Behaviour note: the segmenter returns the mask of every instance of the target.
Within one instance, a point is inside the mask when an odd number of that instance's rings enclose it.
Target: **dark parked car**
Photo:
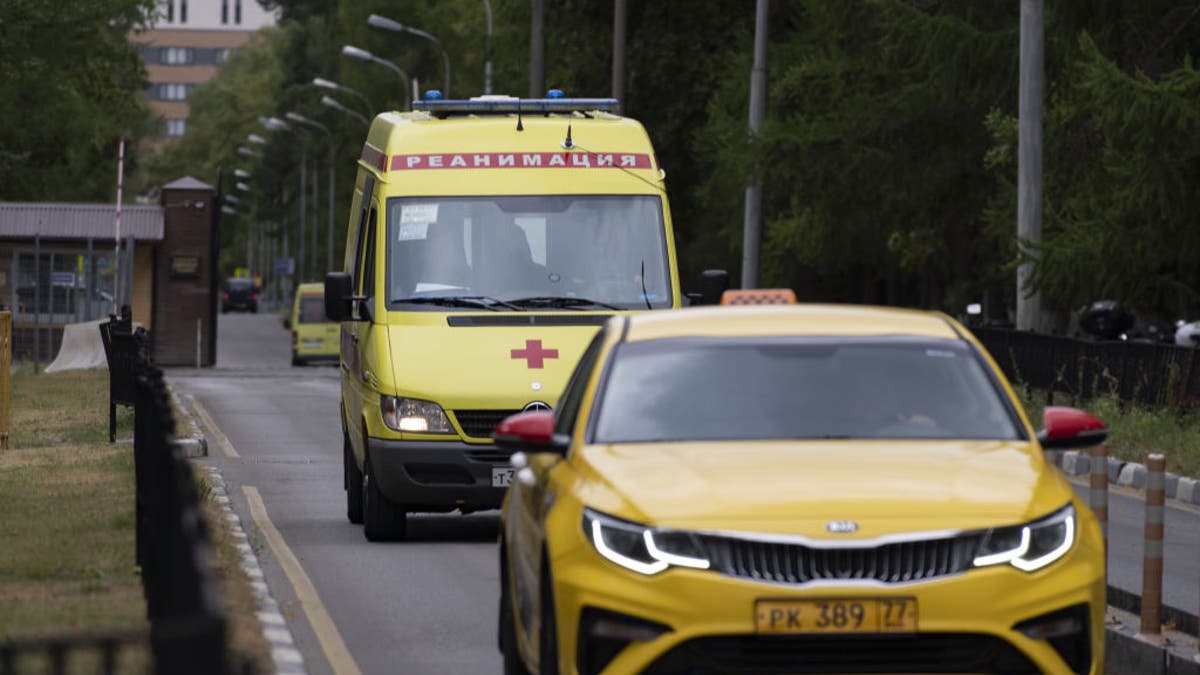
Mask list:
[[[257,312],[259,294],[252,279],[243,277],[235,277],[226,279],[222,296],[221,312],[224,313],[234,309],[252,312]]]

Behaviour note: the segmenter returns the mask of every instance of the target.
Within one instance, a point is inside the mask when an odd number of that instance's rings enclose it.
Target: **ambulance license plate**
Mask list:
[[[513,467],[492,467],[492,487],[508,487],[511,483],[514,472]]]

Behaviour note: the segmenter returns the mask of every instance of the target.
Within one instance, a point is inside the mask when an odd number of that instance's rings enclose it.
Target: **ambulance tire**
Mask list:
[[[347,518],[351,524],[363,524],[363,476],[355,461],[348,436],[344,431],[343,434],[344,458],[344,488],[346,492],[347,504]]]
[[[380,491],[372,469],[369,454],[364,464],[362,487],[362,501],[364,536],[370,542],[404,540],[406,533],[406,512],[402,506],[391,501]]]

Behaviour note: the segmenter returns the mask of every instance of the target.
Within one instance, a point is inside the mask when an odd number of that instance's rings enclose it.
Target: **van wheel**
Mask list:
[[[363,474],[356,464],[348,435],[343,432],[344,486],[347,502],[347,518],[351,524],[363,524]]]
[[[516,640],[515,627],[508,580],[507,565],[501,564],[501,594],[499,606],[499,644],[503,657],[503,669],[504,675],[530,675],[530,672],[523,662],[519,653]],[[501,557],[505,556],[504,546],[502,542],[501,547]]]
[[[406,513],[402,506],[389,500],[380,490],[368,454],[362,475],[362,502],[364,535],[368,541],[387,541],[402,540],[406,533]]]

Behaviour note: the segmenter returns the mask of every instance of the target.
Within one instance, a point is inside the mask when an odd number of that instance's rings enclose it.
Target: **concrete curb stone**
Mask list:
[[[1146,467],[1142,464],[1133,462],[1129,462],[1122,467],[1118,475],[1117,483],[1121,485],[1128,486],[1138,489],[1144,488],[1146,484],[1146,476],[1147,472]]]
[[[1187,503],[1200,505],[1200,482],[1193,478],[1184,477],[1179,479],[1175,498],[1180,501]]]
[[[1164,479],[1164,489],[1166,498],[1175,498],[1177,493],[1178,485],[1180,479],[1179,475],[1173,473],[1167,472]]]
[[[1069,475],[1081,475],[1090,473],[1091,459],[1089,455],[1075,451],[1068,451],[1063,457],[1062,468],[1064,472]]]
[[[1110,456],[1108,459],[1108,466],[1107,466],[1109,481],[1110,484],[1116,484],[1120,475],[1121,470],[1125,463],[1124,461]]]

